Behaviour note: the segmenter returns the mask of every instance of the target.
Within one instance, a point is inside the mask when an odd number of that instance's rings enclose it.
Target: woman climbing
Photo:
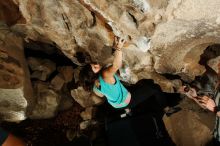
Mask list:
[[[84,89],[91,91],[93,89],[94,93],[101,97],[106,96],[108,103],[114,107],[115,108],[121,108],[125,107],[130,103],[131,95],[128,91],[123,85],[116,74],[119,69],[121,68],[122,64],[122,48],[125,42],[125,40],[121,38],[117,37],[115,37],[114,43],[113,47],[115,51],[114,54],[114,59],[112,65],[106,68],[102,68],[100,64],[96,64],[92,63],[87,65],[81,70],[80,75],[80,80]]]
[[[152,80],[143,80],[138,82],[137,84],[127,87],[127,90],[124,86],[120,81],[117,72],[121,67],[122,65],[122,49],[125,42],[125,40],[121,38],[117,37],[115,37],[113,45],[113,49],[115,50],[114,55],[114,59],[112,65],[107,67],[103,67],[99,64],[95,63],[96,64],[92,63],[87,65],[80,71],[80,81],[84,89],[88,91],[92,91],[96,94],[101,97],[105,96],[106,97],[108,102],[112,107],[117,108],[123,108],[127,109],[125,111],[129,113],[130,109],[135,107],[150,97],[154,96],[157,101],[163,109],[166,105],[166,100],[163,93],[158,85],[154,84]],[[171,110],[170,112],[175,112],[175,110]]]

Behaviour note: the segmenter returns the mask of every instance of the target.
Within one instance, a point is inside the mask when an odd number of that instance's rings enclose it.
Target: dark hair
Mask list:
[[[94,73],[90,64],[86,65],[81,69],[81,70],[79,74],[79,78],[80,84],[86,91],[92,91],[94,84],[95,80],[98,78],[98,74],[100,73]]]

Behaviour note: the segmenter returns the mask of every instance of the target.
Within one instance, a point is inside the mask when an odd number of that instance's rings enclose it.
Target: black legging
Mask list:
[[[159,85],[154,84],[152,80],[144,79],[139,81],[134,85],[128,86],[126,87],[131,94],[131,100],[128,106],[130,108],[134,108],[145,101],[150,99],[151,97],[155,99],[159,108],[163,109],[163,108],[167,106],[166,93],[162,92]]]

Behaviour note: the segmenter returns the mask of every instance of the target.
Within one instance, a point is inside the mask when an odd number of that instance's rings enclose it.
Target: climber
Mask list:
[[[122,48],[125,42],[125,40],[121,38],[115,36],[113,48],[115,49],[114,56],[113,64],[110,66],[106,68],[102,68],[99,64],[94,64],[92,63],[85,66],[80,72],[80,81],[82,82],[82,86],[87,90],[93,90],[95,94],[96,94],[101,97],[105,96],[107,97],[107,101],[115,108],[121,108],[125,107],[129,104],[131,99],[131,95],[125,87],[121,83],[117,75],[116,74],[119,69],[122,65]]]
[[[121,68],[122,64],[122,49],[125,42],[125,40],[121,38],[117,37],[115,37],[113,45],[113,49],[115,50],[114,57],[114,59],[112,65],[107,67],[103,67],[99,64],[95,63],[87,64],[89,65],[84,66],[80,72],[80,76],[79,77],[81,84],[85,90],[90,91],[94,91],[94,93],[101,97],[106,96],[108,103],[115,108],[124,108],[126,112],[128,112],[129,114],[130,109],[134,108],[135,107],[144,101],[149,97],[156,96],[156,98],[159,104],[164,105],[165,98],[163,98],[161,93],[162,93],[159,87],[154,84],[152,80],[143,80],[132,86],[125,88],[125,87],[121,82],[117,74],[117,71]],[[175,112],[174,110],[170,110],[170,112]]]
[[[0,145],[5,146],[26,146],[26,145],[22,140],[7,132],[1,128],[0,129]]]
[[[220,101],[219,103],[220,99],[219,84],[216,86],[215,93],[213,93],[213,99],[209,96],[205,95],[199,96],[198,93],[195,88],[190,87],[188,86],[184,86],[180,87],[179,92],[186,95],[188,97],[193,100],[197,103],[203,108],[208,110],[216,114],[216,118],[215,127],[213,134],[214,134],[214,138],[213,142],[214,146],[220,146]]]

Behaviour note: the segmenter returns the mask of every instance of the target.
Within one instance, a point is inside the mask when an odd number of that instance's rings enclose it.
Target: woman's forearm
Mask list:
[[[102,72],[102,75],[104,79],[106,79],[107,82],[108,79],[106,78],[110,78],[108,77],[112,78],[114,75],[119,69],[120,67],[121,69],[122,63],[122,50],[121,50],[125,42],[125,40],[124,39],[115,37],[115,39],[113,47],[115,49],[113,63],[112,62],[112,66],[109,67]]]
[[[114,53],[113,68],[114,66],[115,70],[119,70],[117,69],[121,68],[122,64],[122,53],[121,49],[116,49]]]

